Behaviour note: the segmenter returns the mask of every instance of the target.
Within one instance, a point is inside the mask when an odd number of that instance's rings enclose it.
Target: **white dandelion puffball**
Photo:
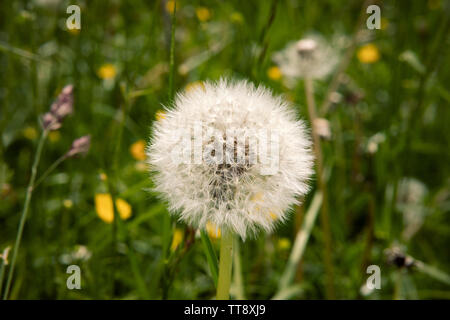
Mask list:
[[[276,53],[273,57],[274,62],[280,67],[282,74],[291,79],[303,78],[320,79],[327,77],[334,69],[338,62],[338,52],[330,46],[321,36],[313,35],[295,42],[289,43],[286,48]]]
[[[151,141],[147,149],[148,159],[155,183],[155,188],[169,204],[169,211],[178,215],[181,220],[198,228],[205,229],[207,225],[237,233],[243,238],[260,230],[271,231],[277,223],[286,220],[288,209],[294,204],[298,203],[298,197],[306,194],[309,188],[308,181],[312,175],[313,159],[309,134],[303,122],[297,120],[294,108],[281,98],[272,95],[270,91],[260,86],[256,87],[247,81],[235,82],[223,79],[217,82],[209,82],[178,94],[175,99],[173,108],[168,108],[163,118],[155,122]]]

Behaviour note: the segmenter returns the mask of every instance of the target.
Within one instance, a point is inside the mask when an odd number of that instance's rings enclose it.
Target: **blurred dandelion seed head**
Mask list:
[[[203,87],[198,87],[178,93],[173,108],[166,109],[165,118],[154,122],[153,135],[147,151],[149,163],[154,174],[155,188],[168,203],[171,212],[179,214],[179,219],[198,228],[205,229],[211,224],[223,230],[225,228],[238,234],[244,239],[260,230],[271,231],[277,223],[286,220],[286,211],[294,204],[298,203],[297,197],[308,192],[308,181],[312,173],[313,161],[310,138],[302,121],[297,121],[295,112],[291,105],[280,97],[273,96],[271,92],[263,87],[257,87],[245,81],[233,82],[225,79],[215,83],[205,82]],[[260,133],[259,129],[277,133],[277,155],[270,153],[269,160],[277,162],[277,167],[269,175],[264,172],[264,164],[258,161],[254,162],[249,161],[253,156],[261,160],[261,153],[253,147],[253,141],[260,147],[266,140]],[[186,161],[181,162],[174,158],[173,150],[178,150],[179,154],[188,155]],[[188,137],[182,140],[177,132],[188,132]],[[226,163],[215,161],[221,152]],[[200,157],[196,157],[195,149],[200,147]],[[200,141],[195,138],[200,134]]]
[[[287,45],[286,48],[274,54],[273,60],[280,68],[283,75],[289,78],[294,79],[302,78],[321,79],[327,77],[334,69],[338,62],[338,52],[321,37],[315,35],[300,40],[296,42],[292,42]]]
[[[9,246],[7,247],[3,250],[2,254],[0,254],[0,259],[3,260],[3,263],[5,266],[9,264],[8,257],[11,247]]]

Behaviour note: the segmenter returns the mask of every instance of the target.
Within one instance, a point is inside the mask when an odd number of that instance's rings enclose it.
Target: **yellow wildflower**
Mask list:
[[[48,137],[50,141],[50,142],[54,143],[60,140],[61,136],[60,132],[58,131],[51,131],[48,135]]]
[[[104,64],[99,68],[97,72],[98,76],[102,79],[113,79],[116,75],[116,68],[113,64],[107,63],[105,64]]]
[[[173,13],[175,8],[175,4],[176,4],[177,12],[178,10],[180,5],[178,1],[170,0],[168,1],[167,2],[165,7],[167,12],[172,14]]]
[[[270,79],[277,81],[277,80],[281,79],[282,75],[281,70],[276,66],[272,66],[272,67],[268,69],[267,74]]]
[[[133,157],[137,160],[142,161],[146,159],[145,148],[145,141],[143,140],[138,140],[130,146],[130,152]]]
[[[74,28],[72,29],[67,29],[69,33],[76,36],[77,35],[80,33],[80,29]]]
[[[101,181],[106,181],[107,179],[107,175],[104,173],[100,173],[99,177]]]
[[[63,206],[67,209],[69,209],[73,207],[73,204],[72,200],[68,199],[65,199],[63,202]]]
[[[221,237],[221,232],[220,228],[218,228],[215,224],[211,222],[207,222],[206,226],[206,230],[210,238],[215,239],[217,239]]]
[[[242,14],[239,12],[234,12],[230,15],[230,19],[233,23],[242,24],[244,22],[244,18]]]
[[[428,0],[428,7],[430,10],[434,10],[440,8],[441,5],[441,1],[439,0]]]
[[[157,121],[159,121],[165,118],[165,112],[161,110],[158,110],[156,113],[155,117]]]
[[[291,245],[291,241],[287,238],[283,238],[285,237],[278,239],[278,248],[281,250],[287,250],[289,249]]]
[[[176,250],[177,248],[181,243],[183,239],[183,230],[176,228],[174,232],[172,241],[170,250],[172,251],[172,252]]]
[[[201,81],[193,81],[195,82],[188,83],[185,88],[185,91],[189,92],[190,91],[197,88],[202,88],[204,90],[205,88],[204,83]]]
[[[108,223],[112,223],[114,219],[114,210],[113,205],[112,198],[110,194],[95,194],[95,205],[97,214],[104,222]],[[124,199],[116,198],[116,206],[120,217],[125,220],[129,218],[132,213],[132,209],[130,205]]]
[[[196,10],[196,14],[198,19],[202,22],[204,22],[210,19],[211,17],[211,13],[209,9],[205,7],[198,7]]]
[[[22,132],[24,137],[30,140],[34,140],[36,139],[38,134],[36,129],[34,127],[28,126]]]
[[[379,60],[380,56],[378,48],[373,44],[371,43],[360,47],[357,53],[357,56],[360,62],[365,63],[373,63]]]

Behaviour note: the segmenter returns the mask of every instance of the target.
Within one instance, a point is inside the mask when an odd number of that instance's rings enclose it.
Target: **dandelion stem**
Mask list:
[[[224,228],[222,231],[220,254],[219,271],[217,291],[216,300],[229,300],[229,292],[231,280],[232,271],[233,251],[233,234],[228,230]]]
[[[234,258],[234,264],[235,272],[233,273],[234,277],[234,283],[236,290],[236,299],[241,300],[245,300],[245,296],[243,280],[242,273],[242,267],[240,253],[240,241],[238,237],[235,237],[235,251],[233,256]]]
[[[417,270],[429,276],[446,284],[446,285],[450,285],[450,276],[444,272],[432,266],[430,266],[420,261],[416,260],[414,265],[416,269]]]
[[[3,300],[7,300],[12,280],[17,256],[21,241],[24,227],[25,223],[28,213],[29,209],[29,205],[32,197],[33,187],[35,181],[37,170],[41,155],[44,143],[46,139],[48,132],[47,130],[43,130],[41,136],[39,140],[32,167],[31,173],[31,177],[28,184],[24,207],[21,216],[18,228],[15,244],[12,252],[11,263],[8,274],[8,276],[3,296]]]
[[[329,217],[327,190],[325,182],[323,159],[320,137],[315,127],[315,120],[317,119],[314,95],[313,80],[306,77],[304,81],[308,112],[312,128],[312,133],[314,145],[314,150],[317,166],[317,178],[318,186],[322,193],[323,198],[321,210],[321,222],[323,231],[325,247],[324,254],[324,260],[327,277],[326,294],[328,299],[335,299],[334,290],[334,275],[332,259],[332,241]]]

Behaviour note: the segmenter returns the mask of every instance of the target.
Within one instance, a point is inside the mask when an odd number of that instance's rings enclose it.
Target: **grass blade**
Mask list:
[[[205,254],[207,258],[207,261],[215,284],[217,287],[218,279],[218,259],[208,235],[207,234],[204,230],[201,230],[201,238]]]

